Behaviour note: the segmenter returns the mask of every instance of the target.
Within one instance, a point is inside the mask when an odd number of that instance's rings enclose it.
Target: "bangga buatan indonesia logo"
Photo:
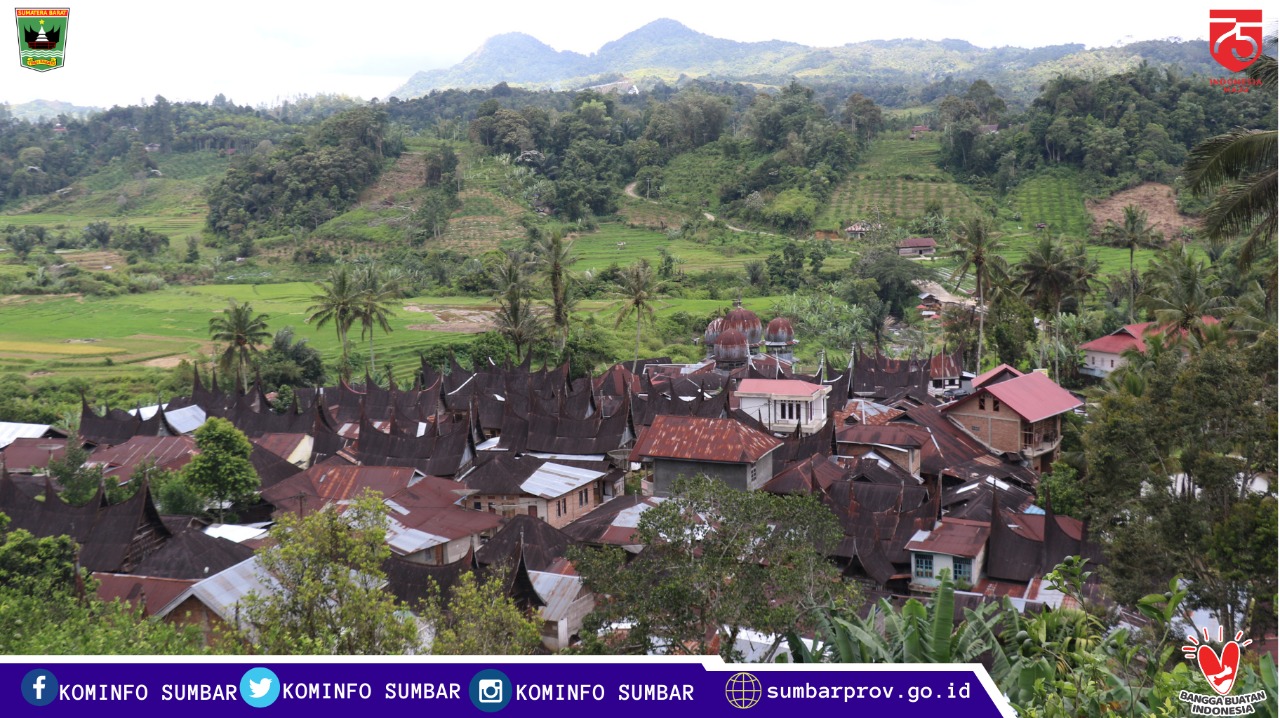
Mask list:
[[[1207,644],[1211,642],[1209,628],[1202,628],[1203,643],[1193,634],[1187,635],[1188,643],[1181,648],[1188,659],[1195,663],[1216,695],[1205,695],[1181,690],[1179,697],[1190,705],[1192,715],[1247,715],[1253,713],[1252,704],[1267,700],[1266,692],[1262,691],[1234,696],[1230,695],[1238,677],[1242,648],[1252,644],[1251,640],[1240,641],[1244,634],[1238,631],[1232,640],[1225,642],[1219,651]],[[1223,629],[1218,627],[1217,643],[1223,643]]]
[[[1231,72],[1240,72],[1248,67],[1261,56],[1263,35],[1262,28],[1262,10],[1210,10],[1210,23],[1209,38],[1211,54],[1216,61]]]
[[[19,48],[19,60],[22,67],[42,72],[60,68],[65,64],[65,52],[69,14],[69,8],[16,8],[16,18]]]

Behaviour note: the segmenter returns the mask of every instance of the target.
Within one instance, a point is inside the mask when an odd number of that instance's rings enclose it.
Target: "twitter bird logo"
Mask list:
[[[240,693],[243,700],[250,706],[257,708],[264,708],[274,703],[279,696],[280,691],[279,680],[275,673],[269,669],[262,667],[255,667],[246,672],[243,676],[240,685]]]
[[[264,678],[259,681],[249,680],[249,692],[251,697],[257,699],[262,698],[270,691],[273,681],[269,678]]]

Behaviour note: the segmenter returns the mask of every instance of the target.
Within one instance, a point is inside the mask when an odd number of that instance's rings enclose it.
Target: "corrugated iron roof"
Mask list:
[[[51,460],[64,458],[66,452],[67,438],[18,438],[3,449],[2,462],[7,469],[12,472],[24,472],[32,468],[45,469]]]
[[[28,438],[35,439],[44,437],[51,432],[52,426],[45,424],[39,424],[8,422],[0,422],[0,451],[19,438]],[[62,436],[62,432],[54,432]]]
[[[535,590],[545,605],[540,610],[541,617],[547,621],[558,621],[569,617],[572,606],[584,593],[581,576],[530,570],[529,575]]]
[[[112,573],[94,572],[93,576],[98,582],[97,597],[107,603],[117,599],[136,605],[142,604],[144,615],[150,616],[160,610],[176,597],[198,582],[192,579],[176,579]]]
[[[750,428],[733,419],[709,418],[690,416],[661,415],[654,418],[653,423],[643,430],[630,456],[631,462],[649,458],[660,458],[729,463],[753,463],[783,445],[782,441]]]
[[[167,616],[188,598],[194,597],[228,623],[235,625],[238,604],[251,592],[263,596],[274,594],[280,590],[279,583],[261,567],[256,555],[217,574],[197,583],[172,600],[154,615],[161,617]]]
[[[532,473],[521,485],[521,491],[546,499],[550,499],[562,496],[605,476],[605,472],[597,471],[550,462],[546,462]]]
[[[194,438],[183,436],[134,436],[122,444],[94,452],[88,461],[89,465],[101,465],[108,476],[116,477],[121,483],[127,482],[138,467],[144,463],[152,463],[159,468],[176,470],[184,466],[198,453]]]
[[[981,387],[993,379],[995,379],[1005,374],[1015,377],[1022,376],[1022,372],[1013,367],[1006,364],[1002,364],[979,375],[973,379],[972,384],[975,390]]]
[[[930,532],[918,531],[906,545],[908,551],[933,553],[968,558],[976,558],[985,546],[991,531],[990,522],[974,521],[945,517]]]
[[[1048,377],[1038,372],[1034,372],[983,387],[974,395],[952,406],[966,405],[983,393],[988,393],[1005,403],[1012,410],[1028,422],[1035,422],[1066,412],[1083,405],[1082,401],[1061,387]]]
[[[789,379],[745,379],[738,383],[736,394],[760,394],[774,396],[793,397],[810,399],[823,390],[822,386],[804,381]]]

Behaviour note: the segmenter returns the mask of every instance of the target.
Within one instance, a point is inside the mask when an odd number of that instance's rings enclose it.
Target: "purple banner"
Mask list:
[[[408,710],[413,715],[449,716],[500,713],[506,716],[545,716],[554,711],[577,716],[587,711],[610,718],[652,718],[656,715],[741,716],[745,710],[751,715],[795,717],[797,711],[857,711],[856,715],[890,715],[899,718],[945,715],[950,718],[1003,716],[988,691],[994,686],[980,666],[785,666],[773,664],[727,665],[719,661],[571,660],[440,662],[434,659],[307,661],[265,658],[259,661],[80,662],[8,658],[0,667],[0,716],[124,718],[175,712],[185,718],[268,715],[314,718],[335,713],[381,715]]]

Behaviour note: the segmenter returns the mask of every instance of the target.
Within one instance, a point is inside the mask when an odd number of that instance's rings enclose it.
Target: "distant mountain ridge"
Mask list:
[[[534,88],[570,89],[596,84],[604,77],[626,76],[642,83],[662,81],[671,84],[692,77],[782,86],[792,78],[805,81],[920,85],[954,75],[958,79],[984,78],[1028,100],[1044,82],[1062,71],[1083,74],[1120,72],[1146,61],[1156,64],[1178,64],[1187,72],[1218,76],[1226,73],[1211,58],[1202,41],[1145,41],[1120,47],[1087,49],[1081,43],[1034,48],[979,48],[964,40],[874,40],[827,48],[816,48],[786,41],[740,42],[700,33],[672,19],[659,19],[606,44],[590,56],[568,51],[558,51],[526,33],[510,33],[491,37],[460,63],[448,68],[417,72],[390,95],[406,100],[438,89],[488,87],[504,82]]]
[[[67,102],[54,100],[35,100],[28,102],[9,105],[8,110],[13,117],[20,120],[37,121],[44,119],[51,119],[63,114],[75,117],[85,117],[92,113],[101,112],[102,108],[90,106],[78,106]],[[0,100],[0,105],[5,104]]]

